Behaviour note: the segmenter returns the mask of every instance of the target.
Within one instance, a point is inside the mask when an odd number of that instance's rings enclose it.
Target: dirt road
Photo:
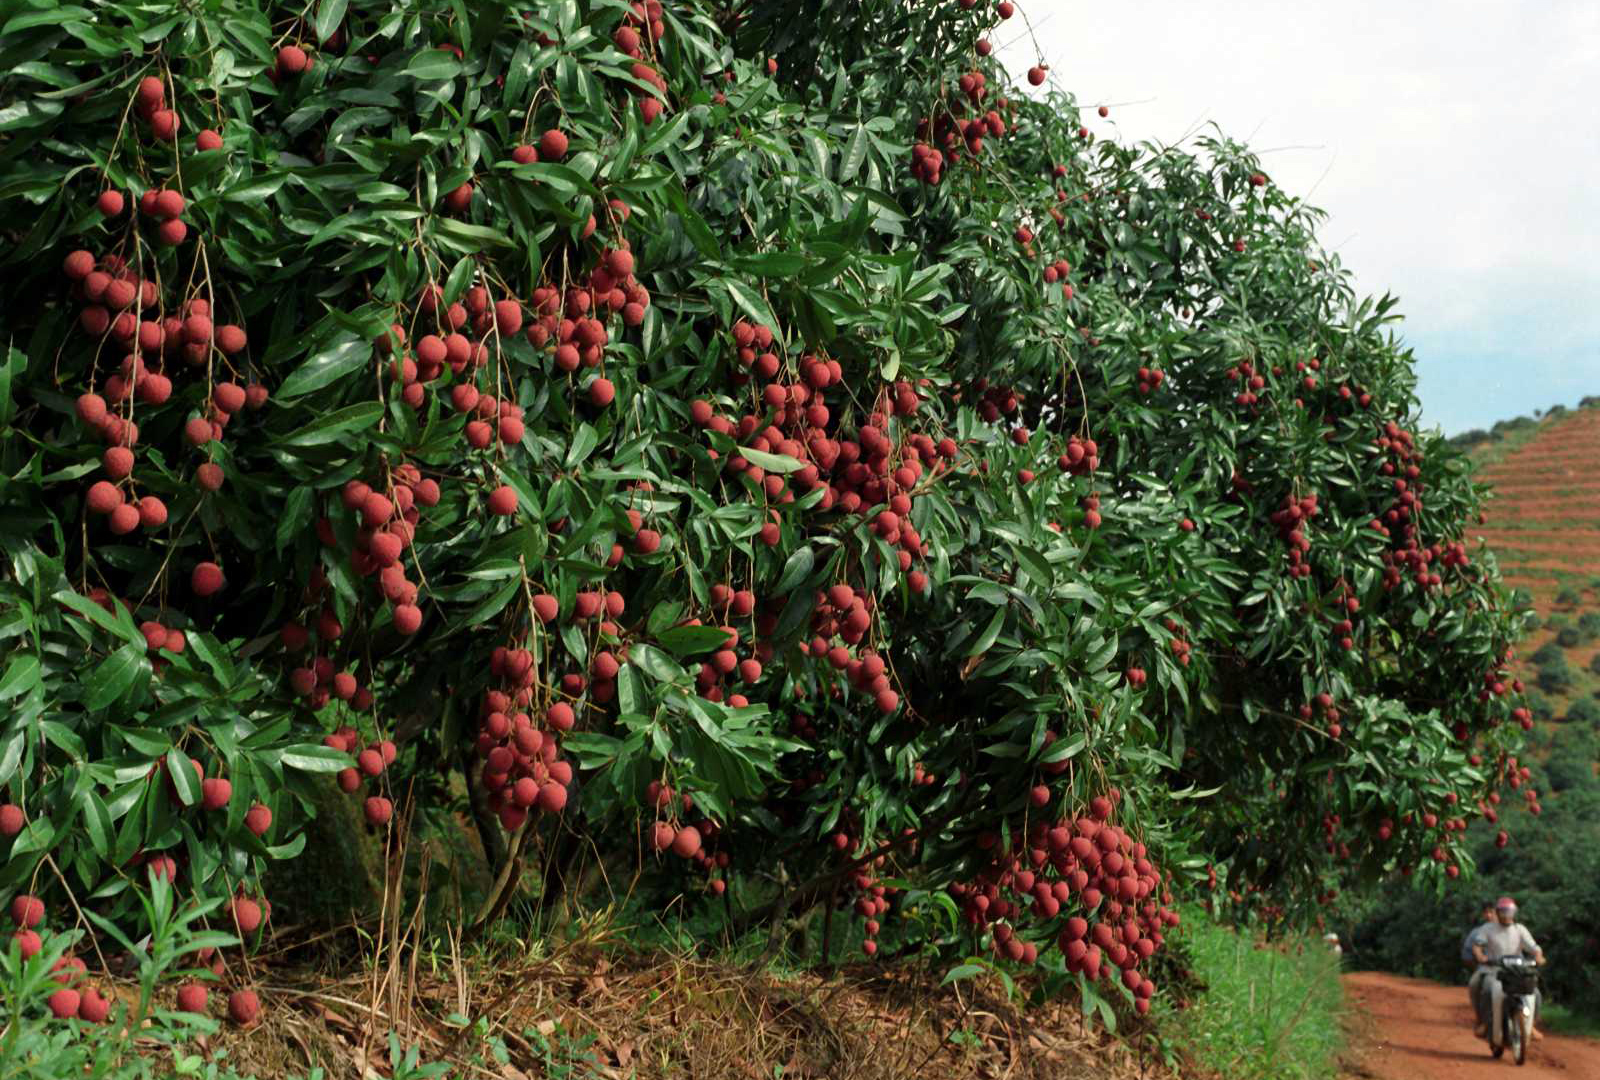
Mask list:
[[[1525,1067],[1518,1070],[1509,1054],[1497,1062],[1489,1055],[1487,1042],[1472,1036],[1472,1014],[1465,988],[1379,973],[1362,972],[1343,978],[1351,1006],[1362,1009],[1371,1018],[1371,1035],[1354,1075],[1379,1080],[1576,1080],[1600,1079],[1600,1043],[1549,1035],[1531,1046]]]

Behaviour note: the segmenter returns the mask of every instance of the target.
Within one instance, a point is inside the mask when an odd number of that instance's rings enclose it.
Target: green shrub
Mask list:
[[[1559,659],[1539,665],[1537,673],[1537,686],[1548,693],[1563,693],[1572,687],[1574,677],[1573,673],[1564,659]]]
[[[1564,661],[1564,653],[1557,641],[1552,640],[1545,643],[1530,656],[1530,661],[1535,667]]]
[[[1556,593],[1555,602],[1563,606],[1574,607],[1582,602],[1582,595],[1575,586],[1564,586]]]
[[[1577,627],[1582,634],[1585,640],[1591,641],[1600,636],[1600,611],[1590,610],[1582,613],[1578,618]]]
[[[1591,698],[1580,697],[1573,700],[1568,706],[1565,717],[1568,722],[1589,725],[1600,725],[1600,703]]]
[[[1563,649],[1570,649],[1578,647],[1583,642],[1583,636],[1577,627],[1567,626],[1558,631],[1555,641]]]

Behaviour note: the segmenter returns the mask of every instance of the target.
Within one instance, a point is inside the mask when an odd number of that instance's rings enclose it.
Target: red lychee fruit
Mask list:
[[[368,824],[377,827],[382,827],[388,823],[392,815],[392,804],[389,799],[379,796],[373,796],[365,800],[363,810],[365,818]]]
[[[280,48],[277,55],[277,69],[280,74],[291,76],[300,74],[307,69],[309,59],[305,51],[297,45],[288,45]]]
[[[240,931],[246,934],[255,932],[262,924],[262,910],[259,904],[247,897],[239,896],[229,901],[228,908],[230,914]]]
[[[682,858],[691,858],[701,850],[702,838],[698,829],[691,825],[678,830],[671,844],[671,851]]]
[[[393,615],[393,625],[400,634],[408,636],[417,632],[422,622],[422,613],[419,607],[413,604],[402,604],[394,606]]]
[[[509,485],[501,485],[490,494],[487,500],[487,507],[490,513],[500,516],[509,516],[516,513],[518,506],[518,500],[516,490]]]
[[[160,141],[171,142],[175,140],[179,127],[179,116],[174,110],[158,110],[151,115],[150,126],[152,134]]]
[[[213,391],[213,400],[218,409],[223,412],[231,415],[243,408],[245,400],[245,392],[243,388],[232,382],[224,382],[216,385]]]
[[[541,809],[548,813],[557,813],[564,809],[568,797],[566,787],[552,779],[539,787],[538,804]]]
[[[134,456],[132,451],[125,447],[116,446],[108,449],[102,454],[102,466],[107,475],[115,480],[120,480],[130,475],[134,462]]]
[[[256,1021],[260,1012],[260,1002],[255,992],[248,990],[239,990],[230,994],[228,1001],[228,1015],[230,1020],[241,1027],[248,1026]]]
[[[202,781],[202,797],[201,804],[204,809],[213,811],[225,808],[231,799],[232,790],[230,781],[224,778],[208,778]]]
[[[11,917],[21,929],[33,929],[41,924],[44,914],[44,906],[42,900],[35,896],[24,894],[20,894],[13,899],[10,909]]]
[[[243,351],[247,343],[247,338],[243,329],[236,325],[227,324],[217,328],[216,333],[216,342],[220,350],[227,355],[231,356]],[[234,412],[238,409],[229,409],[228,412]]]
[[[96,206],[100,213],[107,218],[117,217],[122,213],[125,207],[125,200],[122,192],[112,189],[107,189],[101,193],[97,200]]]
[[[591,403],[595,406],[601,408],[609,406],[615,398],[615,388],[611,381],[605,378],[597,378],[590,385],[588,389],[588,396]]]
[[[157,192],[154,202],[154,213],[158,218],[165,219],[177,218],[182,214],[186,204],[181,192],[170,189],[163,189]]]
[[[394,504],[381,493],[369,491],[362,500],[361,509],[363,523],[369,528],[377,528],[389,522],[394,512]]]
[[[208,997],[208,990],[203,984],[190,982],[180,987],[177,992],[177,1007],[179,1011],[199,1014],[203,1014],[207,1011]]]
[[[58,1019],[65,1019],[76,1018],[81,1002],[81,996],[79,991],[67,987],[56,991],[49,996],[48,1004],[54,1017]]]
[[[222,590],[225,585],[225,580],[222,570],[216,563],[207,561],[199,564],[193,569],[191,576],[191,588],[194,593],[202,598],[211,596]]]
[[[446,207],[450,212],[459,214],[464,213],[470,208],[474,190],[470,180],[458,186],[446,194],[444,200]]]
[[[82,991],[77,1015],[80,1020],[90,1023],[104,1023],[109,1016],[111,1003],[96,990],[92,988],[87,988]]]
[[[20,955],[23,960],[29,959],[38,953],[42,947],[42,939],[35,931],[23,929],[15,931],[12,936],[13,940],[17,942]]]
[[[510,335],[518,333],[522,329],[523,319],[523,313],[520,305],[514,300],[499,300],[494,305],[496,328],[501,335]]]
[[[86,499],[88,508],[93,514],[108,514],[124,503],[123,493],[114,485],[107,481],[99,481],[90,487]]]
[[[69,254],[63,261],[63,272],[69,278],[75,281],[81,281],[88,277],[94,270],[95,259],[91,252],[80,249]]]
[[[272,814],[270,809],[264,805],[257,803],[251,807],[244,817],[244,823],[248,830],[258,837],[265,835],[271,826],[272,820]]]
[[[549,160],[559,160],[564,157],[568,150],[569,142],[567,135],[558,129],[549,129],[541,135],[538,148],[541,158]]]
[[[26,826],[26,818],[22,809],[14,804],[7,803],[0,806],[0,834],[10,838],[15,836]]]

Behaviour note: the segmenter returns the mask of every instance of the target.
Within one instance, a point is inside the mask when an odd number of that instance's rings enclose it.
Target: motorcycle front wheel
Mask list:
[[[1531,1031],[1532,1021],[1530,1012],[1520,1010],[1513,1022],[1513,1029],[1515,1033],[1513,1044],[1513,1051],[1516,1064],[1520,1066],[1525,1064],[1525,1057],[1531,1037]]]

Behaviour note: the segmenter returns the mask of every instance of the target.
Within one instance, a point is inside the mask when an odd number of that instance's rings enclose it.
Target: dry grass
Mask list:
[[[339,975],[310,968],[268,968],[259,987],[265,1007],[262,1021],[249,1031],[225,1030],[210,1049],[225,1047],[233,1069],[263,1078],[302,1075],[319,1066],[328,1078],[390,1076],[388,1038],[392,1030],[403,1047],[418,1046],[422,1061],[448,1062],[450,1076],[524,1080],[595,1077],[607,1080],[773,1080],[778,1077],[836,1080],[978,1077],[1000,1080],[1157,1080],[1174,1075],[1141,1050],[1141,1032],[1128,1044],[1087,1026],[1076,1009],[1060,1003],[1024,1012],[1006,1001],[999,987],[966,983],[940,988],[936,974],[913,967],[855,966],[827,979],[813,974],[787,976],[689,957],[634,954],[599,942],[570,942],[545,958],[484,955],[432,971],[426,962],[406,977],[401,1017],[390,1013],[387,992],[374,997],[371,970]]]
[[[778,1080],[930,1080],[955,1076],[1015,1080],[1162,1080],[1175,1075],[1161,1066],[1151,1030],[1136,1026],[1122,1041],[1086,1024],[1077,1008],[1059,1001],[1032,1010],[1013,1005],[997,982],[963,981],[941,988],[942,971],[911,962],[863,962],[826,977],[630,946],[616,929],[614,907],[565,922],[564,939],[514,940],[510,921],[476,945],[423,926],[433,845],[421,842],[408,854],[409,821],[397,821],[390,838],[379,917],[315,935],[281,928],[229,981],[249,982],[262,997],[263,1017],[248,1031],[226,1026],[204,1051],[225,1050],[232,1070],[262,1079],[305,1076],[320,1067],[326,1080],[392,1078],[391,1041],[463,1080]],[[219,1013],[224,994],[212,995]]]

